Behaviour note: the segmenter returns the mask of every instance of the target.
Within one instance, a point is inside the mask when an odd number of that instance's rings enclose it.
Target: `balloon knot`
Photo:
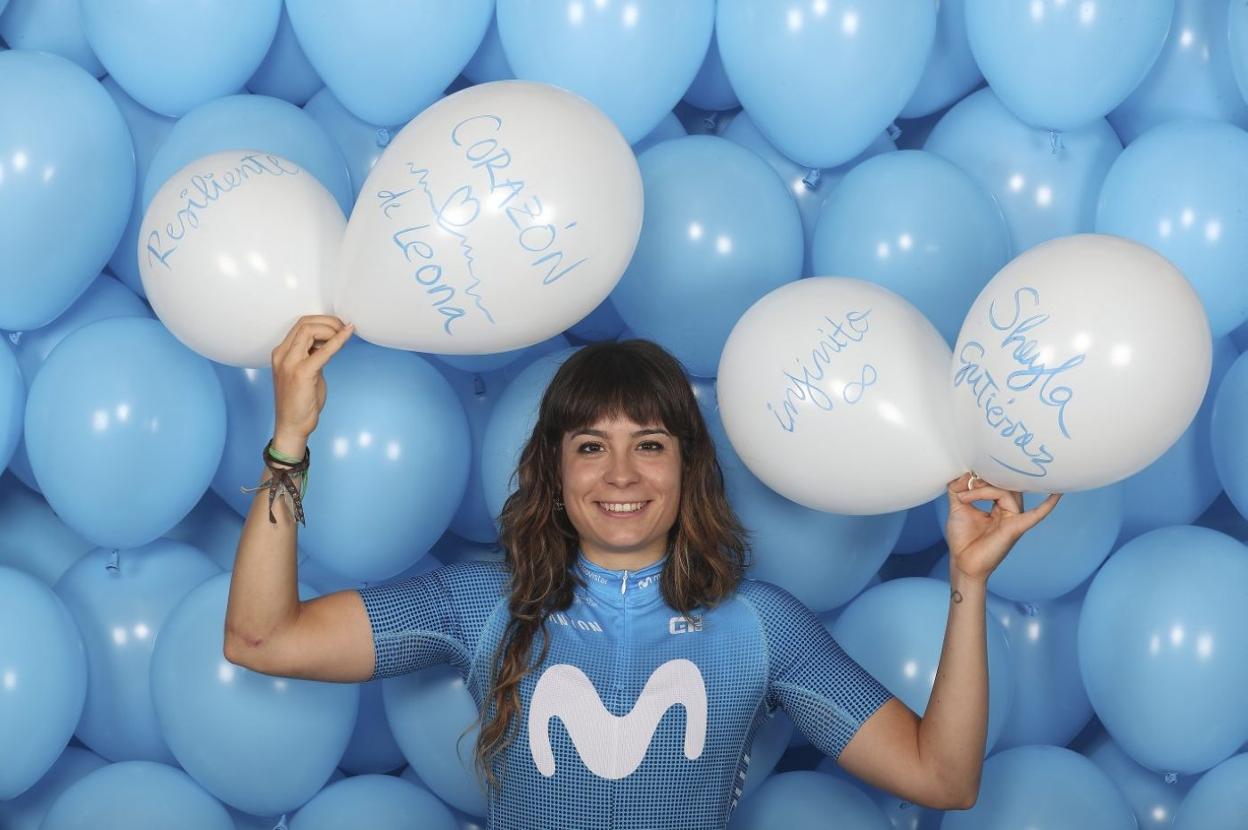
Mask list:
[[[1037,606],[1033,603],[1028,602],[1020,604],[1020,609],[1023,614],[1028,617],[1033,617],[1037,616],[1038,612]]]
[[[807,190],[813,191],[818,188],[821,178],[821,170],[818,168],[811,168],[803,178],[802,183]]]
[[[479,397],[485,395],[486,391],[486,388],[484,380],[479,374],[473,374],[474,394]]]
[[[1169,772],[1164,775],[1164,780],[1166,784],[1175,784],[1178,779],[1178,774],[1173,772]]]
[[[710,112],[703,120],[703,125],[707,133],[712,134],[717,134],[720,115],[718,112]]]
[[[1055,130],[1050,130],[1050,148],[1051,154],[1056,155],[1064,148],[1060,132]]]
[[[891,122],[886,128],[886,133],[889,139],[895,142],[900,138],[903,133],[902,128],[894,122]]]
[[[288,830],[287,819],[287,814],[283,813],[280,817],[275,825],[271,830]]]
[[[24,333],[20,331],[8,332],[8,338],[12,344],[16,346],[19,345],[23,334]]]
[[[114,572],[119,572],[120,568],[119,561],[119,550],[113,549],[110,554],[108,563],[106,565],[106,570]]]
[[[376,134],[376,145],[382,148],[386,147],[390,142],[392,137],[388,129],[383,127],[377,129]]]

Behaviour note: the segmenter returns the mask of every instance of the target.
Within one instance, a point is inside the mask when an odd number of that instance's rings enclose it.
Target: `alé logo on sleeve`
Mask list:
[[[554,776],[556,769],[549,733],[549,721],[556,716],[562,720],[578,754],[591,773],[601,778],[617,780],[634,772],[646,754],[661,718],[672,706],[683,705],[687,713],[683,747],[685,757],[693,761],[700,757],[705,743],[707,723],[707,694],[702,675],[696,664],[684,658],[666,661],[651,674],[631,711],[619,718],[607,710],[591,680],[578,668],[569,664],[556,664],[547,668],[537,682],[530,702],[528,722],[529,741],[535,766],[546,777]]]

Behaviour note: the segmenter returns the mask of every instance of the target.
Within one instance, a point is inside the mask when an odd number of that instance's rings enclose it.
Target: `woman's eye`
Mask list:
[[[664,446],[660,443],[655,441],[648,441],[644,442],[640,445],[643,449],[652,450],[662,450]]]
[[[598,448],[601,446],[595,442],[588,442],[579,446],[578,451],[584,453],[593,448]]]

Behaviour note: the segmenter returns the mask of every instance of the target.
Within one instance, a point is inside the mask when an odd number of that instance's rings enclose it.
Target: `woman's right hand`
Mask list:
[[[280,452],[302,456],[308,436],[314,431],[328,391],[321,371],[329,360],[349,339],[354,327],[331,315],[307,315],[300,318],[271,354],[275,400],[274,448]]]

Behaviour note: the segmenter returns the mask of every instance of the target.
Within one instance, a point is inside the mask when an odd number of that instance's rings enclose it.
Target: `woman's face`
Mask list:
[[[682,468],[680,442],[659,424],[638,424],[625,417],[610,419],[602,419],[583,430],[565,433],[561,447],[562,498],[569,519],[579,535],[582,550],[588,557],[610,567],[613,556],[644,554],[646,562],[660,558],[666,549],[667,537],[679,511]]]

